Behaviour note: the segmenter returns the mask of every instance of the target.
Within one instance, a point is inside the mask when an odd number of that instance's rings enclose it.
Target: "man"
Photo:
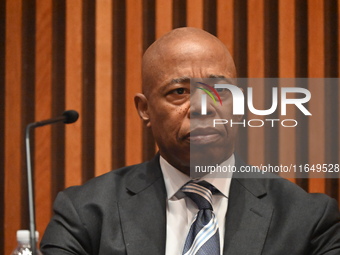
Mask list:
[[[240,116],[231,116],[232,100],[228,94],[221,95],[222,107],[209,101],[206,115],[201,115],[200,97],[204,91],[190,84],[190,79],[216,78],[229,80],[237,77],[233,61],[227,49],[217,38],[206,32],[193,28],[181,28],[172,31],[155,42],[145,53],[143,59],[143,94],[136,94],[135,101],[137,111],[147,127],[151,128],[159,149],[159,154],[149,162],[116,170],[90,181],[82,186],[69,188],[58,195],[54,205],[55,214],[45,232],[41,246],[42,254],[127,254],[132,255],[183,254],[194,247],[193,241],[196,237],[194,225],[205,221],[214,223],[214,232],[197,247],[198,254],[265,254],[285,255],[290,254],[340,254],[340,217],[336,202],[325,195],[319,194],[308,194],[294,184],[280,178],[260,179],[216,178],[212,175],[200,176],[199,180],[192,181],[190,177],[190,163],[195,162],[204,165],[215,164],[240,167],[243,163],[234,154],[234,148],[236,129],[226,125],[212,128],[210,121],[214,118],[239,120]],[[201,185],[212,194],[209,204],[210,209],[203,208],[187,190],[188,184]],[[211,218],[198,222],[202,216]]]

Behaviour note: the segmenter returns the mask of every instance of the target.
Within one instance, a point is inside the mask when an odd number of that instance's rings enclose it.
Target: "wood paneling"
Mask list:
[[[133,99],[136,93],[141,92],[141,65],[143,41],[142,40],[142,0],[127,0],[127,15],[126,19],[127,21],[126,44],[126,67],[127,65],[126,73],[125,98],[126,102],[125,106],[127,114],[126,117],[126,147],[125,152],[127,165],[134,164],[142,161],[142,124],[140,119],[136,112]]]
[[[110,170],[112,165],[112,134],[111,130],[112,126],[112,50],[112,1],[107,0],[105,1],[98,1],[96,4],[96,49],[96,73],[95,96],[96,100],[95,121],[95,135],[96,139],[95,144],[95,174],[96,176],[104,173]]]
[[[172,30],[173,18],[172,19],[173,8],[173,4],[172,0],[157,0],[156,3],[156,38],[160,37],[166,33]]]
[[[320,78],[325,77],[324,67],[325,65],[324,45],[325,41],[324,36],[324,1],[316,0],[308,1],[308,76],[312,78]],[[312,95],[316,95],[311,100],[309,107],[310,111],[314,114],[309,119],[309,159],[311,164],[316,164],[325,161],[325,115],[324,117],[325,109],[325,84],[320,84],[320,82],[313,82],[312,84],[308,84],[308,88]],[[325,179],[311,178],[309,185],[309,192],[325,192]],[[318,101],[314,101],[315,97]]]
[[[265,35],[264,24],[265,18],[264,14],[265,8],[265,0],[249,0],[247,9],[248,19],[248,30],[247,28],[248,40],[247,50],[248,58],[248,78],[261,78],[265,77]],[[265,161],[265,139],[264,128],[250,128],[248,131],[248,160],[249,164],[257,165],[258,166]],[[265,109],[265,85],[261,79],[251,79],[252,83],[247,85],[253,88],[253,104],[255,108],[261,110]],[[249,113],[246,119],[265,119],[262,117]],[[252,123],[252,125],[258,125],[258,123]],[[258,153],[253,153],[255,151]]]
[[[53,1],[52,4],[53,11],[52,12],[52,116],[59,116],[65,109],[65,60],[66,44],[65,40],[66,34],[66,0],[61,0],[59,1]],[[59,157],[65,154],[65,131],[62,124],[52,125],[52,151],[51,155],[52,171],[51,176],[52,190],[51,194],[52,198],[56,197],[58,192],[65,187],[65,157]]]
[[[186,23],[188,27],[192,27],[203,28],[204,17],[203,14],[203,0],[187,0],[187,18]]]
[[[4,212],[4,228],[2,231],[4,234],[4,253],[9,254],[14,247],[16,240],[16,230],[21,228],[21,213],[22,211],[21,200],[27,198],[21,197],[22,177],[22,161],[24,160],[21,149],[23,145],[22,112],[22,93],[22,71],[21,66],[22,54],[21,56],[22,48],[22,1],[18,0],[13,1],[9,0],[6,3],[6,37],[5,72],[5,125],[4,140],[5,150],[4,165],[5,169],[4,198],[5,203]],[[9,33],[8,31],[18,31]]]
[[[9,254],[15,246],[15,230],[28,227],[26,170],[23,135],[27,123],[57,116],[67,109],[77,110],[81,117],[76,123],[69,125],[58,124],[51,127],[42,127],[32,133],[35,176],[37,228],[42,234],[52,212],[52,204],[57,192],[69,186],[83,183],[93,177],[122,166],[138,163],[152,156],[155,150],[154,142],[148,129],[144,128],[135,110],[133,98],[136,93],[141,91],[141,63],[143,51],[155,40],[175,27],[190,26],[202,28],[218,36],[229,48],[235,60],[239,77],[259,78],[278,77],[282,78],[311,77],[339,77],[340,67],[339,1],[325,0],[156,0],[24,0],[0,1],[0,34],[6,35],[0,38],[0,212],[0,253]],[[300,122],[297,128],[256,129],[240,128],[237,149],[240,155],[251,164],[272,163],[276,164],[339,163],[340,151],[340,114],[339,105],[340,91],[339,84],[320,86],[311,83],[299,85],[309,89],[313,96],[307,107],[314,116],[306,117],[298,110],[289,112],[286,118],[296,118]],[[310,192],[322,192],[340,200],[339,179],[307,179],[297,174],[289,179]],[[254,108],[266,110],[272,101],[267,99],[272,89],[262,82],[249,84],[254,90]],[[259,118],[246,112],[245,119]]]
[[[0,37],[0,190],[3,192],[0,192],[0,215],[4,216],[5,198],[4,186],[5,182],[5,167],[4,163],[5,151],[4,135],[5,131],[5,126],[4,122],[5,118],[5,44],[6,40],[5,36],[6,16],[5,18],[6,8],[5,1],[0,1],[0,32],[3,36]],[[0,231],[0,247],[4,247],[4,238],[5,234],[4,231]],[[0,222],[0,229],[4,230],[4,225],[5,217],[1,217]]]
[[[66,0],[66,60],[65,101],[66,109],[74,109],[78,111],[80,115],[80,119],[74,124],[66,126],[65,141],[65,186],[78,185],[82,182],[82,164],[81,160],[82,146],[82,131],[81,127],[82,101],[82,83],[83,85],[82,74],[83,59],[82,52],[82,28],[83,30],[82,21],[82,15],[83,1],[79,0]]]
[[[296,49],[295,44],[295,0],[289,0],[287,1],[283,0],[279,0],[279,41],[278,39],[279,55],[278,61],[279,69],[279,78],[292,78],[296,77],[295,68]],[[295,149],[296,137],[296,133],[294,129],[290,128],[285,128],[281,126],[279,128],[279,140],[278,144],[279,156],[279,164],[285,165],[296,164]],[[287,119],[296,119],[295,113],[295,109],[291,109],[291,110],[287,116]],[[289,178],[292,182],[296,182],[294,176],[290,175]],[[287,84],[279,84],[286,87],[287,87]],[[291,139],[287,139],[288,136]]]
[[[47,0],[45,1],[38,1],[36,4],[36,43],[35,88],[35,120],[37,121],[52,118],[52,0]],[[52,182],[47,180],[52,180],[51,174],[52,170],[52,160],[51,156],[52,140],[52,126],[44,126],[35,131],[35,157],[34,161],[39,163],[35,164],[35,185],[46,192],[36,192],[36,214],[37,224],[39,233],[43,233],[43,232],[47,225],[51,216],[51,209],[52,203],[51,190]]]
[[[226,45],[230,52],[233,57],[234,55],[234,0],[218,0],[217,3],[217,37]]]
[[[113,8],[113,83],[113,95],[112,93],[113,100],[112,119],[113,117],[112,128],[112,137],[113,141],[112,158],[113,163],[112,168],[118,168],[124,166],[126,157],[125,155],[126,141],[125,139],[126,135],[126,131],[125,127],[126,119],[125,97],[126,89],[125,85],[126,81],[126,36],[127,32],[126,25],[126,1],[115,1]]]

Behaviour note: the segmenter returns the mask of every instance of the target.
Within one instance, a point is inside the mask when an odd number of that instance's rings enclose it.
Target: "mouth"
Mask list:
[[[221,132],[218,130],[214,128],[210,127],[205,127],[207,128],[197,128],[191,131],[186,135],[186,139],[191,143],[189,144],[198,145],[205,145],[216,142],[221,138]]]

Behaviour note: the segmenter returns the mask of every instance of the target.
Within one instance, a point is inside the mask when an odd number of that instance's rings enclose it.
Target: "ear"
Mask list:
[[[139,93],[137,94],[136,94],[134,98],[135,106],[140,117],[146,124],[147,128],[151,126],[149,113],[148,104],[148,100],[145,96],[144,94]]]

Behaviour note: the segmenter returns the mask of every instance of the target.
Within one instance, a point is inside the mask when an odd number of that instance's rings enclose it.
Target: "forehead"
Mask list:
[[[219,56],[215,57],[211,55],[207,57],[203,54],[199,53],[192,57],[188,56],[181,55],[181,57],[177,58],[173,55],[170,61],[164,61],[163,64],[155,68],[156,71],[153,78],[155,79],[154,82],[159,85],[171,84],[176,83],[183,83],[187,82],[190,83],[190,79],[199,78],[229,78],[233,76],[229,70],[227,61]]]
[[[222,43],[216,39],[206,38],[200,40],[196,39],[182,40],[178,39],[164,42],[147,51],[143,60],[143,90],[149,90],[156,87],[163,86],[172,82],[177,79],[183,79],[183,77],[192,78],[207,78],[215,76],[233,77],[234,63],[229,53]]]
[[[206,77],[202,77],[202,78],[206,78],[210,79],[210,81],[214,82],[223,81],[230,82],[228,83],[233,83],[234,82],[232,78],[232,77],[221,75],[213,74],[211,74]],[[179,83],[190,83],[195,77],[182,76],[182,77],[175,78],[170,81],[169,84],[169,85]],[[196,79],[197,81],[202,80],[200,79]]]
[[[163,72],[183,72],[194,71],[193,69],[202,71],[211,72],[210,70],[218,70],[216,69],[224,70],[228,68],[228,60],[225,52],[218,48],[208,47],[193,45],[185,45],[184,47],[170,48],[166,51],[157,59],[155,59],[155,70]]]

